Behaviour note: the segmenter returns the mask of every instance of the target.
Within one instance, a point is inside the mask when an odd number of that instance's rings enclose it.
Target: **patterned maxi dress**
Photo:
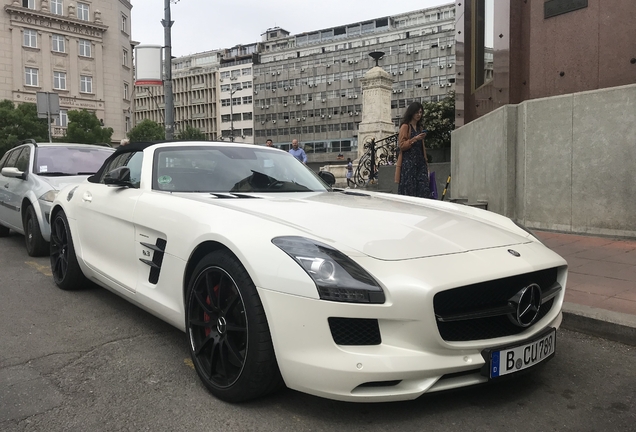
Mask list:
[[[410,149],[403,151],[399,185],[398,186],[398,194],[426,198],[431,198],[431,194],[429,182],[427,161],[425,160],[423,152],[423,141],[419,140],[412,145]],[[419,133],[411,126],[410,138],[415,137]]]

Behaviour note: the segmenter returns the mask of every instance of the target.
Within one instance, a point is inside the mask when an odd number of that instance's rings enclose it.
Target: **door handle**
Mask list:
[[[92,200],[92,195],[88,191],[83,194],[82,199],[85,202],[91,202]]]

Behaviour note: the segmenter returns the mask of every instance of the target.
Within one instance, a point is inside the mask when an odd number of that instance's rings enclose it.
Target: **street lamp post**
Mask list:
[[[171,20],[170,3],[172,1],[176,3],[179,0],[165,0],[165,17],[161,24],[164,26],[164,41],[165,45],[164,50],[164,96],[165,108],[165,136],[166,140],[172,140],[174,136],[174,115],[173,92],[172,84],[171,61],[172,57],[171,52],[171,28],[174,22]]]

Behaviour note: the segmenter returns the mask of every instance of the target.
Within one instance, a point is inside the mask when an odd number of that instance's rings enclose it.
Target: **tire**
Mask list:
[[[265,312],[255,287],[246,270],[234,256],[224,251],[215,251],[205,256],[197,265],[189,282],[186,300],[186,329],[192,360],[199,377],[212,394],[223,401],[237,403],[264,396],[277,390],[284,385],[278,368]]]
[[[49,253],[49,246],[42,236],[36,213],[32,205],[29,205],[26,210],[23,223],[26,247],[28,255],[35,257],[44,256]]]
[[[89,281],[84,275],[78,263],[74,248],[69,226],[68,221],[63,211],[59,211],[54,217],[51,224],[51,231],[50,254],[51,269],[55,283],[61,290],[79,290],[89,285]]]
[[[10,235],[10,229],[2,225],[0,225],[0,237],[6,237]]]

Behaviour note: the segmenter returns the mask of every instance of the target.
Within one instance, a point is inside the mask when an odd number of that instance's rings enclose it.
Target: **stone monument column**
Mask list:
[[[358,159],[360,159],[364,153],[364,144],[374,138],[377,141],[395,134],[396,130],[391,118],[391,96],[393,80],[387,72],[379,66],[375,66],[367,72],[361,80],[363,96],[362,113],[362,120],[359,125],[358,138]]]

